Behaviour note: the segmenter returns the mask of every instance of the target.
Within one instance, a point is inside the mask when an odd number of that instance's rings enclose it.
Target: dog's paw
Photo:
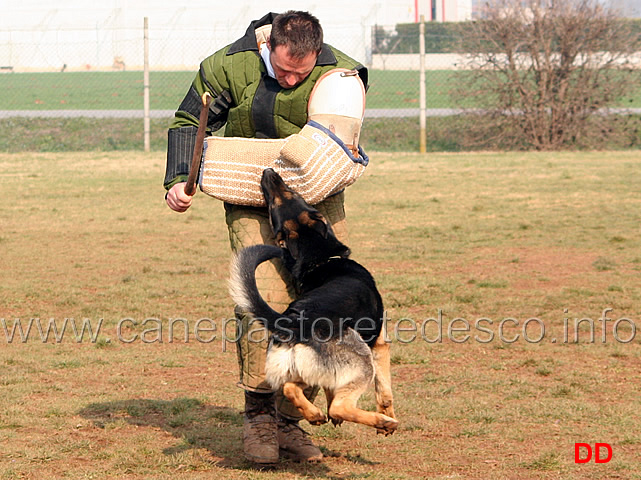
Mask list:
[[[342,419],[338,419],[331,417],[329,418],[334,426],[335,427],[340,426],[343,424],[343,420]]]
[[[388,417],[384,417],[376,426],[377,434],[383,434],[386,436],[393,434],[396,430],[398,426],[398,421],[392,418]]]
[[[314,421],[309,421],[310,424],[315,426],[319,426],[324,424],[327,423],[327,419],[326,419],[323,417],[322,419],[312,420]]]
[[[391,401],[383,403],[377,405],[377,412],[391,418],[396,419],[395,415],[393,405]]]
[[[323,413],[319,411],[319,412],[313,415],[306,417],[306,420],[312,425],[318,426],[327,423],[328,421],[326,417]]]

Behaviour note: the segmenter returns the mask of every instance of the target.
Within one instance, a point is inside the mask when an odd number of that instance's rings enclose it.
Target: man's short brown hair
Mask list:
[[[289,54],[293,57],[299,59],[306,57],[311,53],[319,54],[321,50],[323,42],[323,32],[319,20],[314,16],[307,12],[290,10],[275,17],[272,24],[272,28],[270,36],[270,44],[272,49],[280,45],[285,45],[289,47]]]

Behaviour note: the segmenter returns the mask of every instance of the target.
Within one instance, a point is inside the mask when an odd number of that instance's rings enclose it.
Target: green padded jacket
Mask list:
[[[201,63],[199,71],[177,111],[168,132],[167,164],[164,185],[167,189],[187,178],[193,153],[201,105],[202,94],[207,91],[213,96],[207,124],[208,134],[225,126],[224,136],[255,138],[282,138],[298,132],[307,122],[307,105],[313,86],[320,76],[334,68],[356,69],[366,88],[368,87],[368,73],[365,67],[330,45],[324,44],[311,73],[302,83],[291,89],[282,89],[275,79],[269,77],[259,51],[255,29],[271,24],[276,14],[270,13],[259,20],[252,22],[243,37],[211,55]]]

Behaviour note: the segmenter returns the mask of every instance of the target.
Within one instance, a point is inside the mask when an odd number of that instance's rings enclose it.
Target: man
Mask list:
[[[279,15],[271,13],[251,23],[243,37],[205,59],[178,111],[168,133],[168,150],[165,183],[167,204],[173,211],[184,212],[190,207],[192,199],[184,190],[193,154],[202,94],[207,91],[214,97],[207,124],[208,131],[213,131],[225,126],[225,136],[253,138],[283,138],[299,132],[307,121],[307,105],[315,82],[325,73],[335,68],[355,69],[367,87],[367,69],[335,48],[323,43],[323,32],[318,20],[307,12],[289,11]],[[280,392],[274,392],[264,377],[264,364],[268,341],[258,332],[263,325],[236,308],[240,338],[237,344],[240,373],[239,386],[245,390],[245,408],[243,438],[245,457],[261,466],[276,463],[281,455],[301,461],[320,461],[323,455],[298,425],[301,415]],[[224,203],[232,250],[237,251],[249,245],[260,243],[275,243],[266,209]],[[279,265],[267,262],[257,270],[258,287],[266,300],[276,309],[284,310],[294,297],[286,271]],[[346,242],[346,231],[342,192],[315,206],[330,221],[339,240]],[[312,400],[317,391],[306,392]]]

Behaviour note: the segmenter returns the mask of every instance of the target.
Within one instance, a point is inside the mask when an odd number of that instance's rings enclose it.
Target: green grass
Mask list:
[[[0,97],[0,110],[39,110],[74,109],[88,110],[113,109],[143,109],[143,72],[52,72],[46,73],[17,73],[0,75],[0,90],[6,93]],[[370,87],[367,98],[368,108],[418,108],[419,88],[419,72],[403,71],[381,71],[375,70],[370,72]],[[196,72],[150,72],[150,104],[152,109],[175,110],[183,99],[194,77]],[[456,105],[449,99],[448,92],[454,77],[454,71],[429,71],[427,75],[430,108],[443,108]]]
[[[69,109],[90,110],[122,110],[143,108],[143,73],[138,71],[124,72],[73,72],[15,73],[0,75],[0,91],[5,92],[0,98],[0,110],[65,110]],[[419,71],[399,71],[371,70],[369,77],[370,86],[367,96],[367,108],[372,109],[396,109],[419,108]],[[153,110],[175,110],[183,99],[194,77],[196,72],[152,71],[150,75],[150,105]],[[451,91],[473,73],[448,70],[427,70],[426,75],[427,108],[469,108],[477,106],[473,99],[465,101],[450,95]],[[641,92],[637,92],[632,98],[623,100],[620,105],[628,107],[641,107]]]
[[[0,119],[0,152],[52,152],[91,151],[110,152],[114,151],[143,150],[143,119],[99,119],[83,117],[75,118],[17,118]],[[419,126],[418,117],[389,119],[383,118],[368,118],[364,121],[360,142],[366,152],[406,152],[419,150]],[[427,127],[427,152],[433,152],[470,150],[469,144],[466,140],[466,129],[473,120],[462,117],[439,117],[429,121]],[[166,152],[167,147],[167,131],[171,118],[151,119],[150,147],[152,151]],[[639,142],[632,137],[613,140],[601,139],[598,143],[601,149],[637,149]],[[615,236],[610,240],[614,244],[623,244],[626,240]],[[521,222],[520,228],[526,230],[530,228],[529,224]],[[401,209],[407,206],[401,201],[394,208]],[[566,180],[571,180],[568,172],[561,173]],[[477,205],[472,208],[478,212],[483,206]],[[431,202],[438,203],[438,198],[430,198]],[[474,149],[481,149],[483,145],[477,145]],[[0,235],[0,245],[5,240]]]
[[[6,93],[0,97],[0,110],[65,110],[69,109],[92,110],[109,109],[107,110],[143,109],[143,72],[98,72],[16,73],[0,75],[0,90]],[[418,108],[419,88],[419,74],[415,71],[391,71],[371,70],[369,79],[370,87],[367,97],[368,108],[389,108],[393,109]],[[195,72],[150,72],[150,104],[152,109],[165,110],[175,110],[182,100],[195,76]],[[426,76],[429,108],[456,108],[462,105],[449,97],[449,91],[457,81],[455,71],[427,71]]]
[[[352,256],[370,269],[376,279],[388,311],[390,335],[400,318],[427,323],[426,338],[436,339],[436,318],[442,319],[442,340],[430,343],[422,339],[392,344],[392,371],[400,429],[391,437],[381,437],[365,427],[347,424],[339,428],[306,426],[328,458],[320,465],[310,466],[284,462],[274,471],[256,472],[242,458],[242,396],[238,387],[235,347],[222,341],[222,322],[233,315],[226,284],[229,257],[228,238],[221,203],[199,193],[187,214],[170,213],[163,200],[164,153],[114,152],[0,154],[0,169],[4,178],[0,192],[11,206],[0,210],[4,269],[0,269],[0,317],[10,329],[17,319],[104,320],[97,342],[76,342],[70,331],[61,343],[41,343],[35,329],[30,341],[8,343],[0,323],[0,478],[65,478],[244,479],[349,478],[395,479],[434,478],[640,478],[639,387],[640,338],[627,343],[614,340],[612,329],[617,318],[641,321],[640,252],[641,161],[635,152],[534,153],[398,154],[375,153],[364,177],[346,191]],[[611,443],[615,456],[610,464],[575,465],[573,456],[575,443]],[[521,324],[534,316],[546,324],[546,336],[538,344],[525,342]],[[471,322],[470,339],[460,344],[448,339],[447,328],[456,317]],[[206,317],[218,323],[217,338],[207,343],[196,341],[195,322]],[[585,321],[574,344],[574,319],[593,319],[596,340],[593,344]],[[601,343],[601,314],[610,307],[606,343]],[[371,390],[360,401],[365,408],[375,407]],[[486,334],[473,326],[482,317],[493,338]],[[505,325],[501,340],[498,323],[509,317],[520,323]],[[630,326],[621,324],[618,338],[629,338]],[[188,320],[188,339],[177,319]],[[563,327],[567,317],[569,342],[564,342]],[[527,330],[531,338],[538,334],[535,323]]]
[[[0,152],[19,152],[23,151],[44,152],[143,150],[143,119],[99,119],[83,117],[75,118],[18,118],[0,119]],[[419,151],[419,125],[418,118],[400,118],[393,121],[386,119],[365,119],[361,136],[361,143],[367,151]],[[456,133],[456,120],[440,118],[438,122],[430,122],[428,133],[428,151],[462,150],[460,138]],[[151,120],[150,148],[155,151],[167,151],[167,131],[171,118]]]
[[[89,151],[121,151],[142,150],[144,146],[143,132],[144,128],[142,119],[118,119],[81,117],[77,118],[35,118],[16,117],[0,120],[0,151],[9,152],[31,151],[42,152]],[[164,119],[152,119],[150,123],[150,146],[152,150],[167,151],[167,131],[171,118]]]
[[[97,109],[116,110],[128,109],[142,110],[142,72],[66,72],[62,73],[16,73],[0,75],[0,89],[7,94],[0,96],[0,110],[93,110]],[[34,151],[39,152],[140,150],[143,145],[143,118],[124,119],[94,118],[39,118],[9,117],[0,120],[0,152]],[[427,124],[427,152],[460,151],[514,148],[524,148],[519,141],[499,145],[487,131],[478,137],[477,128],[485,120],[464,116],[428,117]],[[165,151],[167,146],[166,130],[193,77],[193,72],[151,72],[151,109],[169,111],[166,118],[151,119],[151,150]],[[387,151],[392,152],[419,151],[419,116],[398,118],[365,118],[360,142],[367,151]],[[370,87],[367,97],[368,109],[418,109],[418,71],[370,71]],[[574,148],[603,149],[638,148],[638,116],[626,117],[631,121],[623,124],[618,114],[604,122],[610,133],[607,139],[603,134],[603,125],[592,125],[584,137],[576,140]],[[470,72],[427,71],[427,108],[456,108],[476,106],[473,99],[464,101],[450,96],[449,92]],[[631,107],[641,106],[641,96],[621,103]],[[522,228],[527,229],[530,225],[523,223]]]

